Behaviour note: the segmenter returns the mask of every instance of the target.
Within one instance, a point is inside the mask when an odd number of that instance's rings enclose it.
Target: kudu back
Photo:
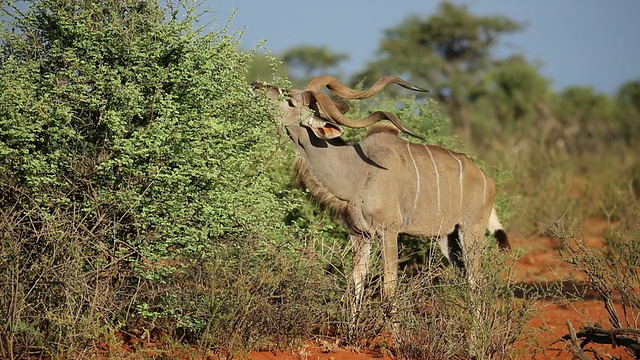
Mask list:
[[[326,88],[342,99],[364,99],[376,94],[389,84],[394,83],[414,91],[427,91],[396,77],[382,77],[367,91],[354,91],[328,75],[311,79],[304,90],[285,90],[258,83],[254,87],[264,89],[268,97],[279,101],[282,121],[297,153],[295,172],[300,187],[307,188],[312,198],[344,223],[350,235],[354,261],[353,278],[357,303],[362,299],[364,279],[369,269],[372,238],[381,238],[384,272],[383,296],[390,297],[395,293],[398,267],[398,234],[407,234],[412,236],[436,239],[445,256],[455,265],[464,268],[471,282],[479,270],[478,260],[470,254],[488,230],[495,236],[501,248],[509,249],[508,240],[494,209],[495,183],[466,155],[435,146],[409,142],[400,137],[401,132],[415,136],[393,113],[377,111],[362,119],[354,120],[344,116],[349,109],[346,102],[331,98],[320,90]],[[339,125],[355,128],[369,127],[365,137],[357,143],[347,143],[341,137],[343,131]],[[380,119],[391,121],[379,123]]]

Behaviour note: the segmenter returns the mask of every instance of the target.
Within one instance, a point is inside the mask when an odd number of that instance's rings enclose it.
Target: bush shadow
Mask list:
[[[518,298],[525,299],[534,295],[540,297],[541,300],[554,300],[558,299],[579,300],[589,300],[600,299],[599,293],[588,286],[585,282],[573,279],[565,279],[567,280],[547,281],[538,282],[530,281],[521,282],[514,285],[515,290],[514,295]]]

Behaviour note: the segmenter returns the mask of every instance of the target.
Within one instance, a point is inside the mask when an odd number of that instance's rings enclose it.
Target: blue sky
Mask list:
[[[523,32],[503,37],[496,54],[501,55],[517,52],[524,54],[528,60],[540,65],[541,72],[552,81],[553,89],[560,90],[568,86],[591,86],[598,92],[612,94],[626,81],[640,78],[640,0],[538,0],[534,1],[500,0],[453,1],[466,4],[472,13],[480,15],[505,15],[513,20],[527,24]],[[229,30],[242,30],[241,45],[246,49],[254,48],[256,44],[266,39],[265,46],[276,55],[290,47],[301,44],[326,45],[333,51],[348,54],[351,58],[342,64],[341,70],[347,75],[362,69],[368,61],[374,58],[385,29],[397,26],[411,14],[425,17],[436,12],[439,1],[415,0],[369,0],[365,1],[343,0],[303,1],[279,0],[205,0],[205,6],[221,27],[226,23],[233,9],[237,9],[236,16],[231,20]]]

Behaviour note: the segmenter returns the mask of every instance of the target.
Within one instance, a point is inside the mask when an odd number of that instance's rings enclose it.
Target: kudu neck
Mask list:
[[[354,192],[357,182],[354,178],[354,174],[363,173],[358,169],[365,165],[356,152],[353,145],[346,143],[343,139],[324,140],[317,138],[309,129],[299,126],[286,127],[289,135],[293,142],[296,151],[302,158],[319,183],[322,183],[327,190],[335,196],[341,199],[348,199],[348,196]]]

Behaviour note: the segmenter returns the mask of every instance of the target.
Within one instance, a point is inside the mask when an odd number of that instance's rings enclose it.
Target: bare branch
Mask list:
[[[575,356],[580,353],[584,354],[581,347],[591,342],[599,344],[609,344],[614,347],[619,346],[623,346],[632,352],[637,359],[640,359],[640,344],[636,337],[640,337],[640,330],[629,328],[616,328],[608,330],[598,326],[584,326],[580,328],[580,332],[576,333],[568,319],[567,324],[569,328],[570,334],[563,336],[563,340],[571,340],[570,349]],[[578,345],[578,338],[583,339],[582,344]],[[573,359],[583,359],[581,356]],[[626,336],[630,335],[634,337]],[[588,359],[586,356],[584,359]]]

